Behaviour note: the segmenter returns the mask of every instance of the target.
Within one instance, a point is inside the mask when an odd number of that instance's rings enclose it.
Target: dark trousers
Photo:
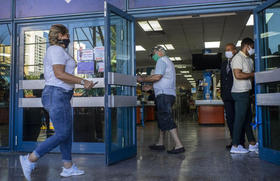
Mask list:
[[[175,102],[175,96],[171,95],[170,95],[161,94],[156,97],[157,115],[158,126],[161,131],[168,131],[173,129],[177,127],[174,121],[172,111],[172,107]]]
[[[226,115],[226,119],[227,123],[230,133],[231,139],[233,139],[233,133],[234,123],[235,109],[235,105],[234,100],[229,100],[227,101],[223,101],[224,103],[224,107]],[[245,142],[245,131],[243,128],[242,131],[240,141],[240,142],[243,146]]]
[[[251,105],[250,96],[249,92],[245,92],[241,93],[232,93],[232,96],[235,102],[235,114],[233,132],[233,145],[237,145],[241,144],[240,141],[241,136],[242,132],[242,129],[244,129],[248,140],[248,142],[253,142],[255,141],[255,137],[254,137],[251,124],[252,118],[252,114]]]

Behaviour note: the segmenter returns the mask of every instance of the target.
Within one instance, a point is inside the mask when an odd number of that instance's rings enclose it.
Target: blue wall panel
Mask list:
[[[2,0],[0,3],[0,19],[6,19],[11,18],[11,12],[12,0]]]
[[[104,10],[104,1],[102,0],[16,0],[16,17],[18,18],[29,17],[36,17],[53,15],[57,15],[72,14],[78,13],[99,12],[103,12]],[[121,9],[125,9],[125,1],[127,0],[108,0],[108,2],[112,4]]]
[[[129,0],[129,8],[132,9],[143,8],[162,7],[172,6],[191,5],[196,5],[201,4],[201,5],[205,4],[214,3],[229,3],[246,2],[251,1],[249,0],[151,0]],[[253,2],[253,1],[257,1],[255,0],[251,0]]]

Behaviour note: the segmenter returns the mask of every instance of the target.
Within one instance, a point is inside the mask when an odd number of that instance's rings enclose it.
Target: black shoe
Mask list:
[[[230,145],[226,145],[226,149],[231,149],[232,145],[233,144],[228,144]]]
[[[165,150],[165,146],[164,145],[160,145],[152,144],[154,145],[150,145],[149,148],[152,150],[156,150],[161,151]]]
[[[185,151],[184,147],[182,147],[177,149],[173,148],[172,150],[167,151],[167,153],[172,154],[176,154],[185,152]]]

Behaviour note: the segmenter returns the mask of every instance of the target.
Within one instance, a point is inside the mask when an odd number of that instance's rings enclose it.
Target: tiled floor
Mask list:
[[[38,168],[34,172],[32,176],[33,180],[44,181],[68,180],[91,181],[101,181],[105,180],[120,181],[187,181],[191,180],[198,181],[256,181],[260,180],[269,181],[280,181],[280,166],[276,165],[260,160],[255,153],[251,153],[244,155],[232,155],[224,148],[228,141],[228,134],[224,127],[220,126],[200,126],[195,122],[187,119],[178,123],[180,136],[185,146],[186,150],[185,154],[175,155],[169,155],[165,152],[157,152],[151,151],[146,147],[156,140],[157,128],[155,122],[147,122],[145,128],[138,126],[138,153],[137,157],[108,167],[104,166],[104,157],[101,155],[74,155],[74,161],[80,168],[86,171],[86,175],[60,179],[59,174],[61,170],[60,158],[60,154],[49,154],[41,159],[38,164]],[[12,180],[10,181],[24,180],[18,159],[18,154],[14,153],[0,153],[0,181]],[[172,141],[168,135],[165,143],[170,149],[172,146]]]

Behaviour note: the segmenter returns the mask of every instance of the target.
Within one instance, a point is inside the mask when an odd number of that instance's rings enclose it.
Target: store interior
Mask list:
[[[239,51],[240,49],[241,40],[246,37],[253,38],[254,30],[254,22],[251,12],[230,12],[228,13],[195,15],[172,17],[163,17],[148,19],[138,20],[136,24],[136,54],[137,74],[145,76],[150,75],[155,67],[156,62],[149,57],[150,51],[154,46],[159,45],[164,46],[169,57],[173,61],[176,71],[176,84],[177,96],[174,108],[175,115],[183,118],[190,113],[193,119],[201,124],[225,124],[223,107],[220,92],[220,69],[222,61],[226,60],[224,53],[225,47],[228,43],[234,43]],[[147,92],[140,91],[143,85],[138,84],[137,95],[138,93],[138,123],[143,125],[146,121],[155,120],[154,111],[154,98],[151,91]],[[207,114],[215,114],[212,121],[207,121],[199,120],[198,109],[204,105],[208,106]]]

